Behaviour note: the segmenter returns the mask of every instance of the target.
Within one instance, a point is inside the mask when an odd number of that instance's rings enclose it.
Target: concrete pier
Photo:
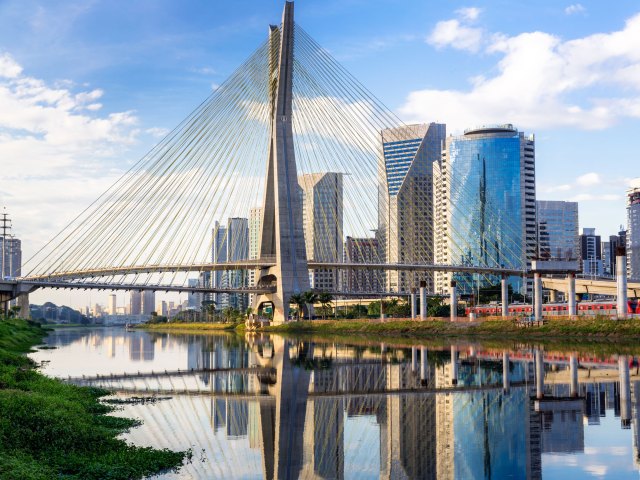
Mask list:
[[[621,424],[623,428],[629,428],[631,424],[631,406],[630,383],[629,358],[625,355],[621,355],[618,360],[620,387],[620,412]]]
[[[420,356],[420,377],[422,385],[426,385],[428,378],[428,360],[427,362],[428,355],[428,351],[426,347],[421,347]]]
[[[535,350],[535,359],[536,393],[536,398],[541,400],[544,396],[544,359],[543,352],[539,350]]]
[[[450,284],[450,317],[451,321],[455,321],[457,318],[457,286],[456,281],[452,280]]]
[[[577,356],[573,353],[570,357],[569,367],[570,369],[570,397],[579,397],[578,376],[578,365]]]
[[[627,258],[625,253],[624,255],[616,254],[616,273],[617,295],[617,315],[618,319],[627,319],[627,304]]]
[[[576,298],[575,273],[570,272],[567,276],[567,292],[568,316],[577,316]]]
[[[19,314],[21,318],[26,319],[31,319],[30,314],[29,293],[21,293],[18,297],[17,304],[20,308]]]
[[[535,271],[534,276],[534,317],[536,321],[540,321],[543,317],[542,312],[542,286],[541,273]]]
[[[415,320],[417,315],[416,295],[415,291],[414,290],[411,294],[410,298],[411,308],[411,319]]]
[[[422,320],[426,320],[427,316],[427,305],[426,286],[426,282],[422,281],[420,283],[420,319]]]
[[[508,284],[507,280],[508,280],[507,276],[503,275],[501,281],[501,289],[502,311],[502,316],[506,318],[509,314],[508,292]]]
[[[509,391],[510,383],[510,363],[509,354],[506,350],[503,353],[503,390],[505,393]]]
[[[412,347],[411,352],[412,353],[411,368],[412,373],[416,373],[418,369],[417,351],[417,347]]]
[[[458,366],[457,359],[458,361],[457,347],[452,345],[451,348],[451,384],[455,386],[458,380]]]

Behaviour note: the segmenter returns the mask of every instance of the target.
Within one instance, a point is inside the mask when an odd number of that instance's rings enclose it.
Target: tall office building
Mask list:
[[[589,275],[602,275],[603,273],[602,249],[601,244],[601,236],[595,234],[595,228],[583,228],[583,232],[580,236],[581,252],[581,261],[583,273]]]
[[[381,134],[383,153],[378,170],[378,235],[381,261],[388,263],[433,263],[433,164],[440,158],[441,146],[446,134],[446,128],[444,124],[431,123],[405,126],[398,128],[382,130]],[[419,286],[419,281],[426,281],[431,291],[433,286],[433,274],[422,273],[389,271],[385,277],[385,290],[390,291],[408,291]]]
[[[22,253],[21,248],[21,240],[7,234],[7,236],[0,235],[0,259],[3,257],[1,272],[3,278],[11,277],[12,278],[19,277],[21,274]]]
[[[152,315],[150,314],[156,310],[155,302],[155,292],[151,290],[145,290],[142,295],[142,315]]]
[[[248,226],[249,232],[249,254],[248,258],[251,260],[255,260],[259,258],[260,240],[262,225],[262,217],[263,211],[262,207],[255,207],[250,209]],[[256,286],[257,270],[250,270],[248,273],[248,286]],[[253,305],[253,294],[249,294],[249,305]]]
[[[230,261],[246,260],[249,255],[249,230],[247,218],[228,218],[227,227],[223,226],[216,222],[212,233],[212,263],[218,263]],[[210,280],[212,288],[240,288],[248,286],[248,272],[244,270],[233,270],[231,271],[217,271],[212,273],[210,279],[204,278],[205,281]],[[216,305],[216,309],[221,310],[228,307],[244,310],[248,305],[248,296],[243,293],[215,293],[212,299]]]
[[[578,215],[578,202],[537,200],[536,205],[537,212],[539,256],[540,260],[577,260],[580,253]]]
[[[626,232],[623,225],[621,225],[619,230],[618,235],[613,235],[609,236],[609,248],[608,250],[609,258],[605,260],[604,243],[603,241],[603,261],[605,265],[605,273],[611,275],[615,275],[617,262],[617,255],[616,255],[618,247],[626,247]]]
[[[200,292],[190,292],[188,295],[188,308],[192,310],[200,311],[202,306],[203,298],[203,294]],[[196,287],[200,286],[200,280],[195,278],[189,278],[188,281],[188,287]]]
[[[115,294],[110,294],[108,300],[108,314],[111,315],[117,315],[117,298]]]
[[[302,199],[303,213],[303,225],[307,259],[322,262],[341,262],[343,256],[342,252],[343,242],[343,180],[342,173],[328,172],[299,175],[298,180]],[[315,269],[310,271],[311,288],[333,291],[338,290],[338,269]]]
[[[142,292],[138,290],[132,290],[130,293],[130,304],[129,313],[132,315],[140,315],[142,312]]]
[[[631,188],[627,192],[627,233],[626,238],[627,262],[627,269],[628,277],[633,281],[640,281],[640,178],[636,178],[631,184]]]
[[[228,219],[227,232],[227,261],[233,261],[246,260],[249,256],[249,227],[247,218],[241,218],[235,217]],[[227,272],[229,288],[242,288],[248,286],[248,270],[234,270]],[[228,295],[228,306],[243,311],[249,306],[247,294],[234,293]]]
[[[377,238],[354,238],[347,235],[344,246],[344,263],[379,263],[379,248]],[[343,271],[343,287],[345,291],[352,292],[377,292],[381,291],[383,277],[383,271],[352,269],[347,269]]]
[[[435,229],[434,236],[435,264],[480,265],[492,267],[503,267],[523,270],[529,266],[537,251],[537,239],[535,184],[535,141],[533,135],[526,135],[509,124],[468,129],[460,136],[447,137],[441,159],[434,167],[434,215]],[[435,292],[448,294],[451,280],[457,280],[460,293],[470,293],[472,288],[497,283],[500,279],[489,276],[481,276],[475,279],[469,274],[435,273]],[[518,279],[512,277],[511,282],[515,290],[519,287]]]

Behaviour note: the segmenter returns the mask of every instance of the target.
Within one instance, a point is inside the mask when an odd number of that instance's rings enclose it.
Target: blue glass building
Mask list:
[[[535,157],[533,136],[526,136],[510,125],[500,125],[466,130],[463,136],[448,136],[440,161],[434,169],[434,181],[436,193],[436,232],[435,237],[436,263],[459,265],[474,265],[524,270],[536,253],[537,236],[535,192]],[[475,287],[497,283],[500,279],[487,276],[474,276],[468,275],[454,275],[462,293],[471,293]],[[436,274],[436,291],[446,293],[452,277],[448,274]],[[520,289],[521,280],[511,279],[512,286]]]

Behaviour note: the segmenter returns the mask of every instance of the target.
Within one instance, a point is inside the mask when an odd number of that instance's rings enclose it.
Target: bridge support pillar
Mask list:
[[[457,385],[458,375],[458,359],[457,348],[454,344],[451,347],[451,385]]]
[[[501,290],[502,312],[502,317],[506,317],[509,315],[508,310],[509,306],[508,299],[508,289],[507,276],[503,274],[501,281]]]
[[[427,316],[427,307],[426,286],[426,282],[422,281],[420,283],[420,319],[422,320],[426,320]]]
[[[617,315],[618,319],[623,319],[627,318],[627,307],[628,309],[627,300],[627,259],[626,255],[616,255],[616,271],[617,293]]]
[[[570,361],[569,365],[570,369],[570,397],[578,397],[578,367],[577,356],[573,353],[570,357]]]
[[[576,300],[575,273],[569,272],[567,278],[568,286],[567,290],[567,294],[568,314],[571,318],[577,315]]]
[[[537,322],[542,320],[542,286],[541,273],[535,271],[534,276],[534,318]]]
[[[416,295],[415,291],[412,291],[410,298],[411,306],[411,319],[415,321],[417,314]]]
[[[19,314],[21,318],[26,319],[30,319],[30,312],[29,293],[22,293],[18,295],[17,304],[20,308]]]
[[[542,350],[537,349],[535,352],[535,365],[536,387],[536,398],[541,400],[544,396],[544,359]]]
[[[621,424],[623,428],[628,428],[631,423],[631,407],[630,384],[629,359],[626,354],[618,357],[620,388],[620,414]]]
[[[450,284],[450,319],[453,323],[457,318],[457,286],[456,281],[452,280]]]
[[[557,303],[557,291],[552,289],[549,292],[550,297],[549,301],[551,302],[549,303]]]
[[[411,349],[412,353],[411,368],[412,373],[416,373],[418,369],[417,351],[417,347],[412,347]]]
[[[426,347],[421,347],[420,356],[420,375],[421,383],[424,387],[427,383],[428,379],[428,369],[427,356],[428,352]]]
[[[503,390],[505,393],[509,391],[510,383],[510,363],[509,354],[506,350],[503,353]]]

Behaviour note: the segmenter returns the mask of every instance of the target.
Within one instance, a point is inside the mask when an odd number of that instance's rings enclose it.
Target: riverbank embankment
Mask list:
[[[72,386],[38,373],[36,364],[24,355],[35,345],[40,343],[48,331],[37,324],[18,319],[1,319],[0,324],[0,479],[44,479],[57,478],[80,479],[128,479],[141,478],[179,467],[189,453],[132,446],[118,438],[120,434],[138,425],[139,421],[106,415],[114,409],[98,401],[109,392],[100,389]]]

